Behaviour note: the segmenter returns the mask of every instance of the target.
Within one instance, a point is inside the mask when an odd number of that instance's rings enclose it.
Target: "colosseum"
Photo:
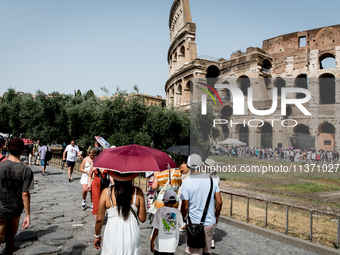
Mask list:
[[[246,109],[245,116],[233,115],[233,96],[228,89],[215,88],[221,99],[221,107],[214,107],[217,118],[231,120],[239,125],[220,125],[221,134],[220,141],[229,137],[236,138],[250,146],[258,146],[283,148],[293,147],[303,149],[307,148],[331,150],[336,150],[340,149],[340,78],[340,25],[325,27],[282,35],[263,41],[262,48],[252,47],[247,48],[245,52],[237,51],[227,60],[223,58],[217,59],[206,57],[197,57],[196,42],[196,24],[192,22],[189,4],[189,0],[174,0],[169,17],[170,43],[167,58],[169,66],[169,77],[165,85],[167,105],[172,105],[184,110],[189,110],[191,105],[199,100],[204,92],[196,86],[193,80],[197,79],[216,84],[236,84],[247,98],[248,87],[253,89],[252,97],[254,108],[259,110],[272,108],[273,88],[277,88],[278,99],[277,108],[270,116],[255,116]],[[312,114],[307,116],[293,104],[286,107],[286,116],[281,115],[281,88],[297,87],[307,89],[311,94],[311,99],[302,105]],[[277,119],[290,121],[295,120],[294,124],[284,126],[276,121],[271,123],[270,119]],[[245,120],[255,119],[263,120],[262,125],[257,126],[249,125]],[[305,94],[296,93],[286,96],[290,98],[303,98]],[[325,60],[332,64],[324,68]]]

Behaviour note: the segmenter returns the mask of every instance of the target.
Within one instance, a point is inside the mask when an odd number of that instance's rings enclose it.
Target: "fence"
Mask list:
[[[244,198],[247,200],[246,213],[246,220],[248,224],[250,220],[250,216],[249,205],[251,199],[253,200],[260,201],[265,203],[265,215],[264,219],[265,223],[265,228],[267,228],[268,224],[268,206],[269,204],[273,204],[282,206],[286,207],[286,219],[285,234],[288,235],[289,229],[289,209],[292,208],[301,210],[309,212],[310,216],[310,221],[309,219],[310,224],[309,227],[310,231],[309,236],[309,241],[312,242],[313,240],[313,215],[316,214],[321,214],[333,217],[337,219],[337,237],[336,248],[339,249],[340,224],[340,216],[328,213],[326,213],[314,210],[310,210],[305,208],[294,206],[276,202],[273,202],[266,200],[254,197],[247,196],[233,193],[224,191],[221,191],[222,194],[230,195],[230,211],[229,216],[232,217],[233,215],[233,201],[235,196]]]
[[[66,162],[63,162],[63,158],[58,156],[54,156],[53,154],[51,161],[50,159],[49,164],[63,168],[68,168]],[[76,161],[74,168],[74,171],[78,171],[80,170],[81,162],[83,161]]]
[[[247,199],[246,210],[246,220],[248,224],[250,220],[250,200],[260,201],[265,203],[265,215],[264,220],[266,229],[268,225],[268,205],[273,204],[283,206],[286,208],[286,216],[285,223],[286,221],[285,230],[285,234],[288,235],[289,229],[289,212],[290,208],[298,209],[300,210],[309,212],[310,217],[309,224],[310,233],[309,234],[309,241],[312,242],[313,240],[313,215],[317,214],[321,214],[336,218],[337,226],[337,237],[336,248],[339,249],[340,225],[340,215],[338,215],[322,212],[315,210],[311,210],[304,208],[296,206],[288,205],[283,203],[275,202],[270,201],[259,198],[237,194],[231,192],[221,191],[221,193],[226,195],[230,195],[230,209],[229,216],[232,217],[233,215],[233,205],[234,197],[239,197]],[[145,179],[144,174],[140,174],[138,177],[133,180],[134,185],[139,187],[146,193],[148,186],[147,179]],[[62,167],[63,163],[61,157],[53,156],[49,163],[56,166]],[[77,161],[74,168],[75,171],[79,171],[81,162]]]

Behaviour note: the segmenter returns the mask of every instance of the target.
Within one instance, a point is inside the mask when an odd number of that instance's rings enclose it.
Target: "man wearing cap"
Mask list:
[[[203,170],[202,157],[196,154],[191,154],[188,159],[188,166],[190,169],[191,175],[182,183],[182,192],[180,197],[182,201],[181,213],[185,218],[189,214],[192,224],[200,224],[205,206],[207,200],[211,185],[210,177]],[[205,241],[206,245],[205,248],[200,248],[186,247],[186,252],[190,254],[210,254],[213,235],[215,225],[218,221],[222,206],[222,200],[219,187],[214,179],[213,180],[212,194],[209,203],[207,214],[203,223],[205,234]]]
[[[24,142],[18,138],[14,138],[8,142],[8,147],[9,155],[8,160],[0,163],[0,243],[5,236],[6,246],[4,254],[14,254],[14,237],[17,232],[21,213],[25,209],[26,215],[23,222],[22,229],[27,229],[30,224],[30,195],[29,191],[34,188],[34,179],[32,170],[20,162],[20,156],[24,148]]]

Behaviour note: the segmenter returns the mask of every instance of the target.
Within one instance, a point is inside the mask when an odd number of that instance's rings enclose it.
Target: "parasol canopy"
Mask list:
[[[169,168],[177,168],[177,167],[173,160],[165,153],[159,150],[135,144],[132,145],[122,146],[110,149],[106,149],[94,159],[93,164],[94,168],[103,168],[108,170],[115,171],[121,173],[128,173],[151,172],[160,172],[165,170]]]

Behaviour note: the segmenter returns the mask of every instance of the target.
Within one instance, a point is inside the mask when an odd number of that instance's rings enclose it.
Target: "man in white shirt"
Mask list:
[[[71,177],[76,161],[77,154],[81,159],[81,155],[78,146],[76,145],[74,140],[72,140],[70,145],[68,145],[65,149],[63,153],[63,160],[67,160],[69,182],[71,182],[73,181]],[[67,159],[66,159],[65,155],[67,152]]]
[[[187,164],[190,169],[191,174],[182,184],[182,192],[180,197],[182,200],[182,204],[181,211],[183,216],[186,217],[188,213],[192,224],[200,224],[205,206],[211,186],[211,182],[209,177],[202,169],[203,162],[200,156],[196,154],[193,154],[189,156]],[[216,181],[213,179],[212,193],[207,211],[206,217],[203,223],[205,234],[205,248],[200,248],[186,247],[186,252],[190,254],[210,254],[212,240],[214,229],[221,211],[222,205],[222,200],[220,190]]]

